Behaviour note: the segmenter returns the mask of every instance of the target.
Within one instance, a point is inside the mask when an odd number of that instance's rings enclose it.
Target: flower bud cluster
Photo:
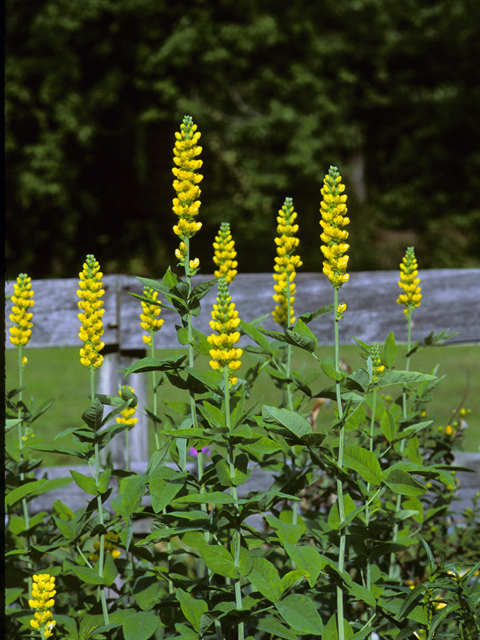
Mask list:
[[[151,346],[152,342],[152,337],[159,331],[165,320],[157,318],[161,312],[161,307],[157,304],[149,304],[141,300],[142,312],[140,315],[140,325],[142,329],[149,332],[149,335],[144,335],[142,338],[146,345]],[[148,287],[144,287],[144,297],[156,302],[158,301],[158,292]]]
[[[379,347],[378,343],[373,343],[371,349],[370,353],[372,360],[373,370],[372,381],[376,381],[380,375],[382,375],[385,370],[385,366],[382,364]]]
[[[201,192],[198,186],[204,176],[194,173],[203,165],[202,161],[195,158],[201,153],[202,149],[198,144],[201,135],[190,116],[185,116],[180,131],[175,134],[176,138],[174,150],[174,162],[176,166],[172,170],[176,179],[173,184],[177,197],[173,199],[173,210],[178,218],[177,224],[173,227],[174,233],[181,238],[182,242],[179,249],[176,253],[177,258],[184,264],[187,250],[184,240],[193,237],[202,226],[196,219],[201,204],[199,200]]]
[[[117,558],[121,555],[121,551],[115,543],[115,542],[119,540],[119,535],[112,531],[110,531],[105,534],[104,541],[104,551],[112,556],[113,560]],[[89,556],[92,562],[97,562],[99,558],[99,554],[97,553],[100,549],[101,545],[100,541],[96,541],[94,545],[95,552]]]
[[[218,268],[213,274],[218,278],[223,277],[228,285],[234,280],[237,273],[236,267],[239,265],[235,258],[237,254],[235,250],[235,244],[230,231],[230,225],[226,222],[222,222],[220,228],[219,233],[215,238],[213,245],[215,252],[213,259]]]
[[[102,318],[104,314],[103,302],[100,298],[104,295],[102,279],[103,275],[100,271],[100,267],[93,255],[87,255],[82,271],[79,275],[80,279],[77,294],[81,299],[78,303],[78,307],[84,312],[77,315],[82,324],[79,337],[84,343],[84,347],[80,349],[80,361],[83,366],[97,368],[103,364],[103,356],[99,353],[105,345],[100,339],[104,332]]]
[[[295,298],[296,286],[294,282],[296,270],[303,264],[299,256],[294,254],[300,240],[294,235],[298,233],[299,225],[294,223],[297,217],[291,198],[286,198],[284,204],[277,217],[278,224],[277,229],[278,237],[274,238],[277,246],[277,254],[275,261],[273,278],[275,282],[273,299],[278,303],[272,315],[276,323],[284,326],[295,323],[293,305]],[[288,310],[290,304],[290,318],[288,318]]]
[[[47,574],[39,574],[33,576],[32,594],[32,599],[29,600],[29,606],[35,610],[34,618],[29,622],[34,629],[39,629],[42,634],[42,638],[48,638],[52,635],[56,622],[53,618],[52,614],[50,610],[54,605],[54,597],[56,593],[55,586],[55,578]]]
[[[346,273],[349,258],[346,254],[350,246],[345,242],[350,234],[342,228],[351,222],[346,216],[347,210],[346,204],[347,196],[343,194],[345,187],[341,182],[341,178],[336,167],[331,166],[328,174],[324,179],[324,185],[321,190],[323,197],[320,210],[322,218],[320,222],[323,232],[320,237],[323,242],[321,249],[325,259],[323,263],[323,271],[335,289],[340,289],[349,279],[349,274]]]
[[[130,406],[123,410],[120,414],[116,419],[117,424],[121,424],[128,425],[130,430],[138,422],[138,418],[134,417],[136,412],[136,405],[134,406],[130,405]],[[133,387],[126,385],[119,390],[119,395],[124,399],[129,399],[135,393]]]
[[[400,265],[400,277],[399,286],[403,292],[397,299],[397,303],[405,305],[404,312],[406,316],[414,308],[420,306],[422,297],[420,293],[421,289],[419,285],[421,279],[418,277],[418,266],[413,247],[409,247]]]
[[[16,325],[9,329],[11,343],[17,347],[27,345],[31,336],[33,323],[31,322],[33,315],[29,310],[34,304],[33,295],[35,294],[31,288],[31,278],[24,274],[20,274],[17,278],[14,288],[12,312],[9,316],[10,320]]]
[[[240,319],[228,291],[228,286],[224,278],[220,278],[218,284],[217,302],[213,305],[213,309],[211,314],[212,319],[209,323],[212,330],[216,331],[218,335],[213,334],[207,337],[208,342],[214,347],[209,351],[211,357],[210,366],[215,370],[224,370],[227,366],[230,371],[237,371],[241,366],[241,362],[239,359],[243,353],[242,349],[234,347],[240,339],[240,333],[236,330],[240,323]],[[235,384],[238,379],[234,376],[229,376],[229,380],[231,384]]]

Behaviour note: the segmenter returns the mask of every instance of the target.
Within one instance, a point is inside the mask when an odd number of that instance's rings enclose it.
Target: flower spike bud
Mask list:
[[[397,303],[405,305],[404,313],[407,315],[416,307],[420,306],[422,297],[421,294],[420,279],[418,276],[418,266],[413,247],[408,247],[400,265],[400,275],[399,286],[403,292],[397,299]]]
[[[80,361],[83,366],[96,368],[101,366],[103,362],[103,356],[99,353],[105,345],[100,339],[104,332],[102,320],[104,313],[102,297],[104,293],[102,279],[103,275],[100,271],[100,266],[93,255],[87,255],[82,271],[79,275],[80,279],[77,294],[80,298],[77,306],[83,311],[78,316],[82,324],[79,337],[84,343],[84,347],[80,349]]]
[[[376,381],[379,376],[383,375],[386,367],[382,364],[379,347],[378,343],[373,343],[371,348],[370,355],[372,359],[373,370],[372,377],[372,381]]]
[[[211,315],[212,319],[209,323],[212,330],[218,333],[207,337],[208,342],[214,347],[209,351],[211,357],[210,366],[215,370],[220,370],[224,371],[226,367],[233,372],[238,370],[241,366],[240,358],[243,351],[235,346],[240,339],[240,334],[237,330],[240,323],[240,319],[228,291],[228,286],[224,278],[220,278],[218,282],[218,291],[216,303],[213,307]],[[237,381],[236,376],[230,374],[229,379],[230,384],[234,385]]]
[[[35,610],[34,618],[30,621],[31,627],[40,631],[42,635],[42,639],[51,637],[56,623],[50,610],[54,605],[54,597],[56,593],[55,586],[55,578],[47,574],[37,574],[33,576],[32,597],[29,601],[29,606]]]
[[[299,227],[295,222],[297,214],[294,210],[292,198],[286,198],[283,207],[278,213],[277,220],[278,224],[277,229],[278,236],[274,239],[277,246],[277,254],[275,261],[273,278],[275,282],[273,299],[278,304],[272,314],[275,322],[283,326],[295,323],[293,304],[295,298],[296,286],[294,282],[296,271],[303,264],[299,256],[294,254],[300,240],[296,237]],[[289,304],[292,317],[288,318]]]
[[[17,278],[14,288],[14,293],[11,299],[13,303],[12,312],[9,316],[10,319],[15,325],[9,329],[11,343],[17,347],[26,346],[30,339],[32,331],[33,323],[31,322],[33,315],[30,309],[34,304],[33,296],[35,295],[31,287],[31,278],[24,274],[20,274]]]
[[[350,246],[346,243],[349,233],[342,228],[351,222],[346,216],[347,210],[346,204],[347,196],[343,194],[345,187],[341,182],[341,177],[336,167],[331,166],[328,174],[324,179],[324,185],[321,190],[323,197],[320,210],[321,214],[320,224],[323,231],[320,237],[323,242],[321,249],[325,259],[323,263],[323,271],[335,289],[340,289],[349,279],[349,274],[346,273],[349,258],[346,254]]]
[[[237,254],[235,250],[235,244],[230,231],[230,224],[222,221],[218,235],[215,238],[213,245],[215,252],[213,260],[218,268],[213,274],[218,278],[224,277],[227,284],[232,283],[237,273],[238,262],[235,259]]]
[[[174,150],[174,162],[175,166],[172,171],[175,177],[173,184],[176,194],[173,200],[173,211],[178,218],[177,222],[173,228],[175,234],[179,236],[181,241],[179,249],[175,253],[181,265],[185,265],[185,260],[188,250],[185,240],[194,236],[200,230],[202,223],[195,221],[201,204],[199,199],[201,192],[198,185],[204,177],[196,172],[203,164],[201,160],[195,158],[200,155],[202,149],[198,144],[201,135],[190,116],[185,116],[179,132],[175,134],[176,140]]]
[[[137,404],[132,403],[130,406],[123,410],[120,414],[116,419],[117,424],[121,424],[128,425],[128,429],[132,429],[139,420],[135,416]],[[119,395],[122,399],[126,401],[132,397],[135,397],[134,389],[131,386],[125,385],[119,389]]]
[[[152,337],[159,331],[165,320],[157,318],[161,312],[161,307],[158,298],[158,292],[148,287],[144,287],[144,297],[145,297],[157,303],[158,304],[149,304],[141,300],[142,312],[140,315],[140,324],[141,328],[149,333],[149,335],[144,335],[142,338],[144,342],[147,346],[151,346],[152,342]]]
[[[121,555],[121,551],[115,543],[119,540],[119,535],[113,531],[109,531],[105,534],[104,545],[104,549],[105,553],[110,554],[114,560]],[[101,543],[98,541],[94,543],[94,552],[88,557],[93,563],[97,562],[99,558],[99,554],[97,553],[100,549]]]

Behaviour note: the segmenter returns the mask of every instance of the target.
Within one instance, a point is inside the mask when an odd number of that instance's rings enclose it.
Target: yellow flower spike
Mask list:
[[[320,237],[323,242],[321,249],[325,259],[323,263],[323,271],[335,289],[340,289],[349,279],[349,274],[346,273],[349,258],[346,254],[350,246],[344,241],[348,239],[348,232],[342,228],[351,222],[346,216],[347,210],[346,204],[347,196],[343,194],[345,187],[341,182],[341,178],[336,167],[331,166],[328,174],[324,179],[324,185],[321,190],[323,197],[320,210],[322,217],[320,221],[323,231]]]
[[[42,634],[42,638],[47,638],[51,636],[56,623],[50,610],[54,605],[54,597],[56,593],[55,586],[55,578],[47,574],[37,574],[33,576],[32,593],[32,599],[29,600],[29,606],[35,610],[34,617],[30,622],[31,627],[35,629],[39,629]]]
[[[385,371],[385,366],[382,364],[379,347],[378,343],[373,343],[371,349],[370,353],[372,360],[373,369],[372,374],[372,381],[376,381]]]
[[[222,221],[218,235],[215,238],[213,245],[215,252],[213,259],[218,268],[213,274],[218,278],[223,277],[228,285],[232,283],[237,273],[238,262],[235,259],[236,255],[235,246],[230,230],[230,224]]]
[[[274,238],[277,246],[277,254],[275,261],[273,278],[275,282],[273,298],[277,305],[272,313],[275,322],[283,326],[288,325],[288,306],[290,301],[290,324],[294,324],[296,320],[294,316],[293,305],[295,298],[296,286],[294,282],[296,271],[303,264],[299,256],[294,254],[300,240],[295,236],[299,228],[295,221],[298,215],[294,210],[292,199],[286,197],[283,207],[278,213],[277,220],[278,224],[277,229],[278,237]]]
[[[164,323],[164,319],[157,319],[161,312],[160,300],[158,302],[158,292],[148,287],[144,287],[144,297],[145,297],[157,303],[158,304],[149,304],[141,300],[142,312],[140,315],[140,325],[142,329],[149,332],[149,335],[144,335],[142,338],[146,345],[150,346],[152,341],[152,337],[158,332]]]
[[[115,542],[119,540],[119,535],[112,531],[110,531],[105,534],[104,543],[104,551],[109,554],[115,559],[121,555],[121,550],[116,546]],[[98,561],[99,557],[98,553],[94,552],[88,557],[94,563]],[[97,552],[100,548],[100,543],[95,541],[94,548]]]
[[[231,298],[228,291],[228,285],[223,277],[218,280],[218,287],[217,302],[213,306],[211,317],[210,326],[218,335],[213,334],[206,338],[213,348],[209,352],[212,359],[209,364],[213,370],[224,370],[227,366],[230,371],[237,371],[241,366],[240,358],[243,352],[242,349],[234,347],[240,339],[240,333],[236,330],[240,323],[238,316],[238,311],[235,310],[235,304],[231,302]],[[230,375],[229,380],[231,384],[237,383],[237,377]]]
[[[124,410],[120,414],[116,419],[116,423],[127,425],[129,429],[133,428],[139,419],[134,417],[136,412],[136,405],[134,406],[131,405]],[[134,393],[134,389],[130,386],[126,385],[119,389],[119,394],[123,399],[125,395],[132,397],[129,395]]]
[[[15,325],[9,329],[11,342],[14,346],[18,347],[27,345],[30,339],[32,331],[33,323],[31,322],[33,315],[29,309],[35,304],[33,299],[34,293],[31,288],[31,278],[24,274],[19,274],[14,285],[14,293],[11,299],[13,304],[12,309],[12,313],[8,316]],[[22,364],[24,367],[23,359]]]
[[[201,154],[202,149],[198,144],[201,135],[190,116],[185,116],[179,132],[175,134],[176,140],[174,150],[174,160],[175,166],[172,170],[175,177],[173,184],[177,197],[173,199],[173,211],[178,218],[177,223],[173,226],[174,233],[180,237],[181,241],[179,248],[175,253],[181,265],[185,265],[185,259],[188,252],[184,239],[193,237],[203,225],[195,220],[201,206],[200,199],[201,190],[198,185],[204,177],[200,174],[194,173],[203,165],[202,161],[195,158]]]
[[[103,362],[103,356],[99,353],[105,345],[100,339],[104,332],[102,318],[104,313],[103,302],[100,298],[104,294],[99,263],[95,259],[93,255],[87,255],[86,261],[80,274],[79,289],[76,294],[81,298],[77,305],[83,313],[77,314],[82,324],[78,337],[84,342],[84,346],[80,351],[80,360],[82,365],[95,369],[101,366]]]
[[[397,303],[405,305],[404,313],[407,315],[416,307],[420,306],[422,297],[420,293],[421,289],[419,285],[420,279],[418,276],[418,265],[415,256],[413,247],[409,247],[400,265],[400,275],[399,286],[403,292],[397,299]]]

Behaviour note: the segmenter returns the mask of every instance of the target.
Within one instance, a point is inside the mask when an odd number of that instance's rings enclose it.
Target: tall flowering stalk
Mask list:
[[[126,434],[126,470],[129,471],[129,432],[139,420],[135,416],[137,407],[130,405],[119,414],[121,415],[116,418],[116,422],[119,424],[127,425]],[[134,396],[134,390],[131,386],[125,385],[119,390],[119,394],[124,400]]]
[[[227,284],[231,284],[236,276],[238,263],[235,259],[237,255],[235,248],[235,244],[230,231],[230,224],[226,222],[222,222],[218,233],[213,244],[214,250],[213,262],[217,265],[218,269],[214,271],[214,275],[218,278],[223,277]]]
[[[273,299],[277,304],[272,314],[274,321],[284,327],[288,327],[295,323],[293,303],[295,299],[296,286],[294,282],[296,271],[302,264],[300,257],[295,252],[299,244],[299,240],[296,236],[300,227],[295,222],[297,216],[291,198],[286,198],[281,210],[279,210],[277,218],[278,225],[277,230],[278,235],[275,239],[277,250],[275,261],[273,278],[275,282]],[[291,345],[287,345],[287,377],[290,377],[291,365],[291,356],[292,350]],[[287,382],[287,404],[289,409],[293,410],[291,384]]]
[[[40,631],[42,640],[51,637],[56,623],[50,610],[54,605],[54,597],[56,593],[55,586],[55,578],[47,574],[39,574],[33,576],[33,585],[31,588],[32,599],[29,600],[29,606],[35,610],[34,618],[30,620],[31,627]]]
[[[349,280],[349,276],[346,272],[349,246],[346,242],[349,234],[344,228],[350,221],[346,215],[347,211],[346,202],[348,196],[344,195],[345,187],[342,183],[337,167],[331,166],[328,174],[324,179],[324,184],[321,190],[323,198],[320,209],[321,215],[320,224],[323,230],[320,237],[323,242],[321,249],[325,259],[323,263],[323,272],[331,283],[334,289],[335,329],[335,368],[339,373],[339,335],[338,326],[347,305],[338,303],[338,290]],[[339,640],[345,640],[344,611],[343,591],[340,583],[337,587],[337,608],[338,636]],[[344,571],[346,538],[345,527],[340,534],[338,569],[340,573]],[[340,522],[345,521],[345,511],[342,479],[337,478],[337,488]],[[338,467],[342,468],[343,464],[345,441],[345,430],[343,424],[340,429],[339,438]],[[336,391],[339,420],[343,419],[343,409],[341,395],[340,382],[336,380]]]
[[[161,308],[158,303],[158,292],[148,287],[144,287],[144,294],[145,297],[157,303],[158,304],[149,304],[145,302],[141,301],[142,309],[140,316],[140,324],[142,329],[148,332],[143,337],[143,341],[150,349],[150,354],[152,358],[155,356],[154,339],[155,334],[159,331],[165,321],[158,318],[161,312]],[[153,415],[157,415],[157,389],[156,372],[152,370],[153,411]],[[156,449],[158,450],[160,447],[156,421],[153,421]]]
[[[95,372],[103,363],[103,356],[99,353],[105,345],[100,339],[104,332],[102,318],[104,314],[103,303],[101,298],[104,294],[102,279],[103,275],[100,270],[100,266],[93,255],[89,254],[79,275],[79,288],[76,292],[80,299],[78,306],[81,311],[78,316],[81,322],[79,337],[85,345],[80,350],[80,361],[82,365],[90,369],[90,392],[92,404],[96,395],[95,386]],[[103,533],[100,537],[99,561],[98,566],[98,574],[103,577],[105,542],[105,537]],[[95,464],[94,477],[97,485],[99,481],[100,468],[99,447],[96,441],[95,446]],[[99,588],[99,592],[105,624],[109,623],[108,613],[105,594],[105,590]],[[100,525],[104,526],[103,509],[100,493],[97,497],[97,507]]]
[[[191,292],[191,276],[195,274],[199,267],[199,258],[191,259],[190,252],[190,239],[202,228],[202,223],[197,221],[200,205],[200,197],[201,191],[198,185],[204,177],[196,172],[204,164],[198,157],[203,149],[198,144],[201,135],[190,116],[185,116],[179,131],[175,133],[176,140],[174,150],[174,165],[173,171],[175,178],[173,185],[176,195],[173,201],[173,211],[177,218],[177,222],[173,228],[174,232],[180,239],[180,244],[175,253],[180,265],[184,267],[189,296]],[[192,314],[188,313],[187,325],[188,339],[189,366],[194,367],[194,359]],[[186,441],[182,440],[178,445],[181,469],[185,469],[186,461]],[[190,390],[190,403],[193,426],[197,428],[197,419],[194,395]],[[203,477],[203,458],[200,451],[197,460],[199,478]]]
[[[411,337],[412,315],[414,309],[420,306],[422,297],[421,293],[420,280],[418,276],[418,265],[414,251],[414,247],[408,247],[400,265],[400,277],[398,284],[402,292],[397,299],[397,303],[405,306],[404,311],[407,321],[407,329],[408,333],[407,344],[407,355],[411,350]],[[392,551],[390,558],[389,577],[394,578],[398,572],[395,562],[395,555]],[[403,419],[406,420],[407,416],[407,392],[404,387],[402,397],[402,407]],[[396,512],[400,511],[401,507],[401,496],[399,493],[396,498]],[[393,533],[393,540],[396,541],[398,537],[398,523],[395,523]],[[400,452],[403,453],[405,443],[405,439],[400,440]],[[407,356],[406,369],[408,371],[410,367],[410,356]]]
[[[237,330],[240,323],[239,317],[228,291],[228,286],[224,278],[220,278],[218,282],[218,290],[217,299],[212,311],[212,319],[209,324],[214,333],[206,338],[213,348],[209,352],[212,359],[210,365],[212,369],[222,371],[224,378],[224,409],[227,430],[231,430],[230,397],[230,386],[238,382],[235,373],[241,366],[241,358],[243,351],[236,346],[240,338],[240,334]],[[236,567],[240,567],[240,558],[241,546],[240,531],[238,528],[235,533],[235,543],[234,562]],[[236,608],[242,610],[241,580],[239,576],[235,581],[235,590]],[[228,443],[228,461],[231,478],[235,477],[233,446],[229,438]],[[239,513],[239,506],[236,486],[232,484],[230,491],[235,503],[237,513]],[[244,622],[238,622],[238,640],[244,640]]]

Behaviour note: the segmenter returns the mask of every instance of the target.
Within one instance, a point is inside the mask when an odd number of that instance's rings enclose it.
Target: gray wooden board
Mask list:
[[[420,341],[432,331],[436,332],[448,329],[460,332],[450,343],[480,343],[480,269],[436,269],[420,271],[423,298],[421,306],[414,311],[412,338]],[[339,292],[339,301],[347,303],[348,309],[340,325],[340,342],[351,345],[355,336],[366,342],[383,341],[389,332],[393,330],[398,341],[407,341],[407,329],[402,307],[395,302],[400,292],[397,271],[352,272],[350,280]],[[80,346],[77,295],[78,283],[76,279],[31,281],[35,300],[32,337],[30,343],[31,347],[66,346]],[[131,296],[131,292],[142,294],[144,289],[137,279],[131,276],[112,275],[104,277],[105,300],[104,333],[103,340],[111,349],[130,350],[145,350],[139,316],[141,309],[140,301]],[[275,304],[272,298],[274,282],[270,273],[255,274],[239,274],[229,289],[241,317],[246,322],[267,314],[264,327],[278,330],[271,316]],[[300,273],[296,277],[297,293],[294,307],[296,316],[333,303],[333,289],[322,273]],[[166,321],[154,341],[159,348],[174,348],[178,346],[175,326],[180,324],[179,315],[164,308],[161,317]],[[314,320],[310,325],[320,344],[334,344],[334,330],[331,315]],[[211,308],[216,298],[216,286],[202,300],[202,314],[194,320],[194,326],[206,334],[212,333],[209,325]],[[211,275],[193,277],[193,285],[212,279]],[[11,295],[13,288],[12,282],[6,284],[6,294]],[[7,328],[11,325],[8,315],[12,303],[7,304]],[[12,348],[11,342],[7,340],[6,348]]]

